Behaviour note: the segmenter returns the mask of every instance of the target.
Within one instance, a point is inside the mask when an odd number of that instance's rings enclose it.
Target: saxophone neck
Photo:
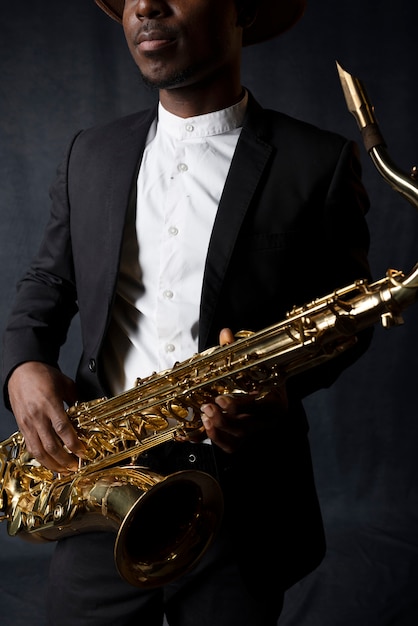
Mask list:
[[[385,141],[380,130],[375,114],[374,108],[361,81],[343,69],[337,61],[337,69],[348,109],[355,118],[361,133],[364,145],[376,168],[390,186],[418,209],[418,193],[417,168],[413,167],[409,176],[397,167],[388,154]]]

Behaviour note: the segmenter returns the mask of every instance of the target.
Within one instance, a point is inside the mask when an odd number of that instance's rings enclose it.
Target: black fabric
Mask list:
[[[58,543],[51,564],[52,583],[48,604],[48,626],[74,626],[132,626],[139,624],[146,626],[162,626],[161,599],[165,601],[167,614],[171,626],[211,626],[216,623],[220,626],[228,626],[236,623],[242,626],[275,626],[283,592],[277,589],[274,595],[267,596],[253,593],[252,585],[245,584],[236,561],[236,556],[227,535],[221,532],[191,575],[187,574],[162,588],[151,590],[138,589],[121,580],[115,568],[112,558],[113,534],[95,533],[82,535]]]
[[[220,472],[217,465],[213,447],[205,443],[198,443],[184,442],[180,443],[172,442],[168,442],[141,455],[141,462],[154,471],[165,475],[186,469],[206,472],[215,478],[219,479]]]
[[[404,313],[405,325],[390,330],[378,327],[370,350],[328,390],[316,394],[307,401],[314,470],[327,534],[327,555],[318,569],[288,592],[279,626],[414,626],[418,621],[417,590],[418,578],[418,525],[416,381],[417,309],[413,307]],[[66,145],[76,130],[139,110],[154,102],[153,96],[142,87],[126,49],[120,28],[88,0],[60,3],[48,0],[38,4],[24,0],[3,6],[0,23],[0,211],[1,323],[3,327],[14,287],[35,252],[49,209],[48,188]],[[344,101],[335,68],[335,58],[346,69],[362,79],[374,103],[389,152],[406,173],[417,160],[416,105],[416,6],[405,0],[396,3],[358,0],[338,3],[324,0],[309,4],[305,16],[297,26],[277,40],[244,50],[243,80],[262,103],[358,140],[362,151],[364,179],[373,205],[368,217],[372,237],[371,260],[374,276],[380,279],[390,266],[408,272],[417,260],[418,219],[415,210],[380,178],[361,145],[361,137]],[[7,536],[4,523],[1,528],[0,575],[1,624],[45,626],[45,578],[52,545],[35,546]],[[76,323],[62,357],[62,368],[74,373],[78,344],[78,329]],[[1,415],[0,431],[4,439],[16,428],[12,417],[4,408]],[[260,578],[268,576],[268,572],[254,572]]]

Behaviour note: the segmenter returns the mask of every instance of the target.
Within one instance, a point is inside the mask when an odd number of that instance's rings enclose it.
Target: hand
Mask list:
[[[284,385],[260,397],[257,392],[239,395],[221,395],[215,398],[213,402],[201,405],[201,418],[208,438],[226,453],[234,453],[246,439],[252,437],[254,433],[262,430],[266,432],[269,426],[273,427],[277,423],[278,413],[285,413],[287,409],[287,395]],[[220,345],[227,345],[234,341],[234,335],[230,329],[223,329],[220,334]]]
[[[78,465],[77,456],[84,457],[84,446],[78,438],[65,410],[64,403],[71,407],[76,400],[76,390],[75,383],[56,368],[40,362],[30,361],[18,366],[13,372],[8,383],[8,389],[11,406],[20,431],[23,434],[28,452],[42,465],[56,472],[66,472],[77,469]]]

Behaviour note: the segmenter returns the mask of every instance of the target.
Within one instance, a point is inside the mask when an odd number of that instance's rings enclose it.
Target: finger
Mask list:
[[[244,436],[244,424],[241,420],[249,417],[245,414],[230,416],[225,412],[216,404],[206,404],[201,406],[202,416],[202,422],[205,428],[207,435],[212,439],[219,436],[219,432],[226,433],[235,437],[240,437]]]
[[[241,395],[223,394],[215,398],[215,404],[220,407],[222,414],[232,417],[239,417],[239,414],[247,415],[247,413],[251,411],[256,404],[256,401],[258,396],[257,392],[252,392],[248,393],[244,393]]]
[[[214,425],[214,419],[210,416],[214,415],[211,409],[211,405],[206,405],[205,409],[207,413],[202,413],[202,422],[205,427],[207,435],[211,440],[215,444],[226,453],[230,454],[236,451],[241,444],[242,439],[238,434],[236,430],[229,432],[224,428],[220,429]],[[213,408],[214,412],[216,412],[217,408]]]
[[[86,450],[85,446],[79,438],[76,431],[70,421],[66,413],[61,414],[55,414],[51,421],[53,429],[61,443],[61,448],[64,444],[67,449],[77,456],[82,458],[86,458]]]
[[[41,412],[31,415],[25,411],[16,416],[21,431],[24,437],[28,451],[43,465],[55,471],[62,471],[69,468],[77,470],[78,462],[76,455],[84,459],[86,455],[85,448],[79,439],[66,413],[61,406],[57,410],[50,406],[47,413]],[[53,415],[52,419],[48,415]]]
[[[225,328],[220,331],[219,338],[219,342],[220,346],[223,346],[228,345],[234,342],[235,338],[230,328]]]
[[[28,441],[25,437],[26,446],[29,453],[35,459],[43,466],[55,472],[63,473],[70,470],[75,471],[78,467],[78,461],[75,456],[66,451],[59,440],[54,435],[42,436],[42,440],[37,434],[32,434]]]

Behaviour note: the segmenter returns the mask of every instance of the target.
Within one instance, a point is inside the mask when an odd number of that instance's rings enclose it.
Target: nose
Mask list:
[[[147,18],[148,19],[154,19],[158,17],[162,17],[167,11],[165,2],[162,0],[136,0],[133,4],[136,17],[139,19]],[[125,1],[125,10],[129,3]]]

